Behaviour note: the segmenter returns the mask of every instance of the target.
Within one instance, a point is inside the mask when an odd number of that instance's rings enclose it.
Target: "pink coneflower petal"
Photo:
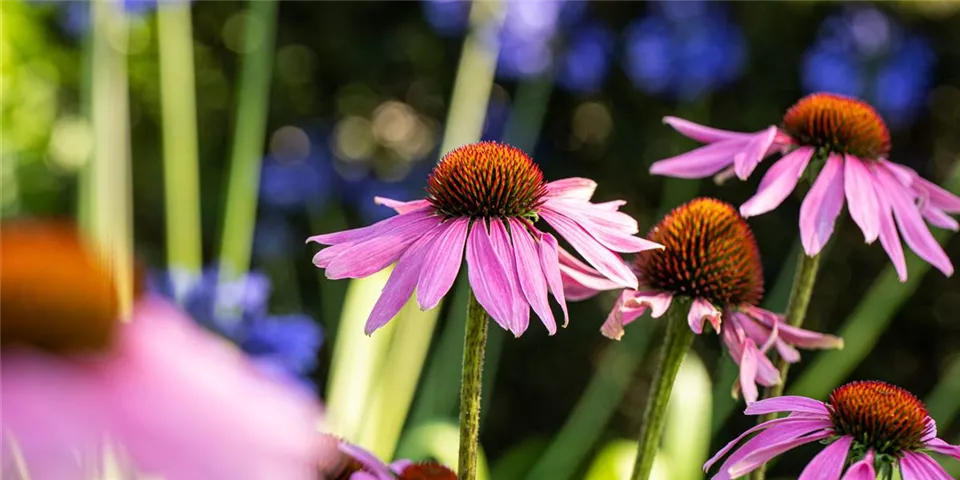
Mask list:
[[[867,451],[864,457],[851,465],[843,476],[841,480],[876,480],[876,473],[873,465],[875,457],[873,450],[872,449]]]
[[[493,247],[483,221],[475,221],[469,233],[466,250],[466,257],[468,265],[468,279],[477,300],[494,320],[505,329],[517,335],[518,327],[512,317],[514,292],[511,291],[511,285],[508,272]]]
[[[370,335],[391,320],[397,314],[413,293],[418,283],[427,253],[430,252],[438,233],[443,226],[439,225],[425,234],[401,256],[384,287],[367,320],[364,330],[366,335]]]
[[[960,197],[921,177],[917,176],[912,183],[914,187],[922,192],[922,197],[925,201],[938,209],[948,213],[960,213]]]
[[[756,320],[762,325],[768,328],[772,328],[775,322],[777,324],[778,336],[791,345],[806,349],[825,349],[842,348],[844,343],[842,338],[827,334],[824,334],[791,326],[786,324],[773,313],[759,308],[753,307],[748,309],[749,317]]]
[[[655,162],[650,166],[650,174],[671,176],[681,178],[700,178],[712,175],[732,164],[734,155],[741,151],[744,145],[744,140],[728,140],[695,149],[689,152]]]
[[[733,440],[729,442],[722,448],[702,466],[702,471],[706,473],[719,459],[723,457],[736,446],[745,438],[756,431],[769,429],[769,428],[786,423],[795,423],[799,419],[787,417],[788,418],[782,418],[770,420],[756,425],[742,433]]]
[[[663,117],[663,122],[671,126],[677,131],[687,137],[702,143],[713,143],[728,140],[748,140],[753,134],[749,133],[729,131],[708,127],[680,118],[671,116]]]
[[[740,180],[746,180],[756,167],[762,160],[773,143],[779,130],[776,126],[771,126],[758,134],[754,135],[744,147],[742,151],[734,156],[734,170]]]
[[[701,298],[695,298],[692,303],[688,315],[688,324],[693,332],[697,334],[702,334],[704,322],[709,320],[715,331],[721,332],[721,311],[708,301]]]
[[[847,455],[853,442],[853,437],[849,436],[842,436],[818,453],[803,470],[797,480],[839,480],[844,468]]]
[[[758,371],[758,359],[759,353],[755,344],[752,339],[747,339],[744,343],[743,354],[739,365],[740,369],[739,376],[739,385],[747,405],[749,405],[757,401],[758,395],[758,390],[756,384],[756,379]]]
[[[577,259],[563,248],[558,249],[560,274],[564,293],[567,299],[575,301],[589,298],[602,291],[620,289],[624,286],[609,279]]]
[[[780,441],[775,443],[769,440],[765,442],[767,446],[754,450],[742,459],[732,465],[727,471],[733,477],[739,477],[751,472],[774,457],[782,453],[802,445],[826,438],[834,434],[829,431],[822,431],[789,440]]]
[[[839,215],[842,209],[844,201],[844,190],[843,160],[840,155],[831,154],[822,170],[802,203],[800,213],[800,227],[801,239],[805,252],[811,256],[818,254],[826,244],[833,232],[836,219]]]
[[[430,208],[426,207],[403,214],[395,216],[365,227],[312,236],[306,239],[307,243],[313,242],[325,245],[336,245],[342,243],[357,243],[396,229],[413,222],[418,222],[428,217],[433,217],[434,214]]]
[[[653,318],[659,318],[668,310],[674,296],[665,292],[650,291],[650,292],[639,291],[633,293],[631,297],[626,300],[624,306],[628,308],[648,308],[651,310],[650,315]]]
[[[630,323],[644,313],[646,308],[642,306],[636,307],[630,307],[626,306],[626,301],[633,295],[633,291],[625,290],[619,296],[613,308],[600,329],[602,334],[607,337],[616,340],[620,340],[624,332],[624,326]]]
[[[399,259],[403,252],[426,231],[440,223],[440,217],[427,217],[401,225],[388,232],[383,232],[373,237],[356,243],[344,251],[335,259],[328,264],[325,270],[326,277],[331,279],[354,278],[362,278],[382,270]]]
[[[525,332],[529,325],[529,317],[530,307],[523,295],[516,266],[514,250],[511,244],[510,237],[503,223],[498,219],[490,219],[490,234],[491,244],[506,270],[512,296],[508,299],[512,312],[511,316],[516,329],[511,331],[518,337]]]
[[[824,431],[830,423],[824,420],[785,418],[783,422],[773,425],[774,421],[766,422],[770,427],[747,441],[739,448],[731,454],[729,458],[719,467],[719,472],[711,479],[716,480],[728,480],[740,476],[732,473],[731,468],[743,459],[767,446],[776,444],[785,441],[789,441],[817,431]]]
[[[452,286],[460,269],[470,220],[466,218],[460,218],[442,223],[430,248],[424,252],[423,263],[430,267],[421,269],[417,286],[417,299],[421,309],[426,310],[435,307]]]
[[[383,197],[376,196],[374,199],[375,204],[385,206],[394,209],[397,213],[402,214],[407,213],[426,207],[430,205],[429,201],[424,199],[409,201],[400,201]]]
[[[595,268],[604,275],[623,286],[633,289],[637,288],[637,278],[619,256],[607,249],[580,225],[564,216],[545,212],[541,216],[554,228]]]
[[[888,194],[877,180],[873,184],[878,204],[880,233],[879,237],[881,244],[888,255],[898,274],[899,280],[904,283],[907,279],[907,275],[906,262],[903,250],[893,217],[892,210],[889,202],[886,198]]]
[[[902,457],[899,463],[901,476],[903,480],[954,480],[940,465],[927,455],[922,453],[908,452],[904,452]]]
[[[844,155],[844,177],[846,198],[849,212],[851,217],[860,228],[863,233],[866,243],[871,243],[879,237],[879,207],[872,184],[872,180],[869,170],[862,160],[850,155]]]
[[[745,409],[745,415],[763,415],[771,413],[780,413],[784,412],[795,413],[801,413],[828,416],[829,411],[824,403],[810,398],[799,396],[790,396],[788,395],[761,400],[749,406]]]
[[[928,203],[920,206],[920,213],[929,223],[937,227],[949,230],[957,231],[960,227],[960,223],[942,210],[935,208]]]
[[[960,446],[951,445],[939,438],[935,438],[936,433],[935,428],[932,432],[934,437],[925,441],[925,448],[937,453],[950,456],[960,461]]]
[[[757,193],[740,207],[740,213],[745,217],[755,216],[771,211],[780,205],[790,194],[794,189],[813,155],[813,149],[809,147],[800,147],[785,155],[770,168],[761,180]]]
[[[350,479],[354,480],[359,477],[362,478],[367,477],[376,480],[388,480],[396,477],[387,466],[371,453],[364,449],[346,442],[338,442],[341,451],[359,462],[363,467],[365,471],[357,472],[352,473]]]
[[[584,202],[590,200],[597,187],[597,183],[589,179],[577,177],[573,177],[546,183],[545,188],[546,192],[544,198],[561,198],[575,200]]]
[[[630,215],[617,211],[618,205],[612,205],[620,202],[609,202],[605,204],[596,204],[559,199],[550,199],[544,203],[544,207],[550,208],[556,211],[565,212],[572,211],[580,214],[578,218],[588,218],[592,223],[627,234],[636,234],[639,230],[638,222]]]
[[[590,216],[572,208],[565,208],[561,205],[556,203],[547,203],[540,214],[548,223],[557,221],[557,217],[562,217],[568,221],[579,226],[609,250],[624,253],[634,253],[654,249],[663,249],[662,245],[633,235],[624,231],[618,226],[607,225],[594,221]]]
[[[560,305],[564,315],[564,320],[563,327],[567,326],[569,318],[559,260],[559,248],[556,240],[551,234],[543,233],[541,237],[539,253],[541,265],[550,291]]]
[[[549,305],[547,281],[544,275],[536,245],[523,223],[516,219],[509,219],[510,232],[513,239],[515,260],[521,291],[529,304],[547,329],[550,335],[555,334],[557,329],[556,322]]]
[[[886,193],[893,211],[894,217],[906,243],[917,255],[937,268],[947,276],[952,275],[953,270],[952,264],[940,245],[932,235],[923,220],[911,198],[909,198],[903,186],[892,178],[889,170],[878,168],[875,173],[875,177]]]

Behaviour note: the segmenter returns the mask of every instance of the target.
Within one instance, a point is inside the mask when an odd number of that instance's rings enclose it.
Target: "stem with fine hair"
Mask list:
[[[674,383],[681,364],[691,346],[694,334],[687,324],[685,303],[678,302],[667,313],[666,333],[644,410],[643,421],[638,441],[638,449],[631,480],[647,480],[650,475],[659,446],[666,417],[666,411]]]
[[[798,262],[785,317],[788,325],[795,327],[801,327],[805,318],[814,287],[819,266],[820,254],[808,257],[805,252],[801,251],[798,257]],[[780,396],[783,392],[790,364],[779,355],[774,362],[779,371],[781,380],[778,384],[765,388],[763,399]],[[754,480],[764,480],[766,464],[762,464],[750,477]],[[758,424],[777,418],[777,413],[762,415],[758,420]]]
[[[489,316],[479,303],[471,290],[468,302],[461,380],[459,458],[458,478],[462,480],[474,480],[477,476],[478,446],[479,440],[480,400],[482,384],[482,371]]]

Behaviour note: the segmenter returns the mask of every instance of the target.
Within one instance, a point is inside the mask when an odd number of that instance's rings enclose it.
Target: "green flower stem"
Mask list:
[[[795,327],[801,327],[807,312],[815,283],[820,261],[820,254],[809,257],[802,250],[798,256],[798,262],[793,285],[788,303],[786,314],[786,321],[788,325]],[[770,398],[780,396],[783,392],[790,364],[778,356],[774,363],[780,373],[781,383],[765,388],[763,398]],[[754,480],[763,480],[765,476],[766,463],[754,471],[751,477]],[[765,422],[777,418],[777,413],[760,416],[758,423]]]
[[[458,478],[462,480],[473,480],[477,478],[477,465],[479,445],[480,403],[484,354],[489,317],[471,290],[468,304],[462,368],[460,415],[459,461]]]
[[[691,346],[694,336],[686,321],[686,309],[683,304],[675,304],[668,312],[666,334],[645,407],[641,429],[638,441],[638,451],[631,478],[633,480],[647,480],[650,475],[659,446],[666,418],[666,412],[673,386],[681,364]]]

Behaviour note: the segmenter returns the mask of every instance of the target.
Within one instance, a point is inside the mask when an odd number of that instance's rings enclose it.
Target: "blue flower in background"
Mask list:
[[[597,91],[602,87],[609,71],[610,61],[615,43],[615,36],[610,30],[595,22],[586,22],[569,33],[564,51],[560,58],[560,62],[556,74],[556,81],[562,87],[571,91],[586,93]]]
[[[86,32],[89,27],[91,18],[91,3],[88,1],[67,1],[62,3],[62,7],[59,13],[60,17],[59,21],[62,28],[70,35],[76,37],[80,37]],[[145,15],[156,9],[157,5],[157,0],[125,0],[121,2],[124,12],[130,15],[135,16]],[[163,0],[169,2],[175,0]]]
[[[722,5],[701,1],[665,1],[651,4],[651,13],[628,26],[626,33],[626,47],[623,66],[628,76],[637,87],[649,93],[668,95],[684,100],[690,100],[726,85],[738,78],[745,66],[746,46],[741,30],[729,20]]]
[[[217,270],[208,268],[199,279],[195,279],[183,297],[182,306],[198,323],[230,340],[253,359],[264,371],[287,378],[291,378],[308,387],[313,388],[308,375],[317,365],[317,353],[323,342],[323,331],[311,316],[300,314],[272,315],[267,312],[272,283],[264,274],[252,272],[236,281],[223,285],[221,290],[217,292]],[[151,289],[158,294],[173,298],[173,272],[151,275]]]
[[[857,6],[827,18],[823,23],[815,43],[808,49],[803,60],[802,75],[804,89],[809,92],[825,91],[861,98],[873,104],[891,125],[903,125],[911,122],[919,112],[929,91],[936,58],[929,41],[923,36],[906,32],[877,8]]]
[[[336,173],[331,164],[329,150],[321,143],[311,142],[310,153],[305,158],[291,161],[269,156],[263,161],[260,183],[260,196],[266,206],[281,209],[294,209],[309,205],[320,206],[327,201],[336,185]]]

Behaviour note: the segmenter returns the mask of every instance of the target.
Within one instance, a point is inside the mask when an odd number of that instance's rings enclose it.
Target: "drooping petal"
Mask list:
[[[798,480],[839,480],[844,468],[847,455],[853,442],[853,437],[845,435],[836,440],[815,456],[802,472]]]
[[[879,216],[879,224],[880,230],[879,237],[881,244],[891,260],[898,274],[899,280],[904,283],[907,279],[907,273],[905,257],[903,250],[893,217],[892,210],[889,202],[886,198],[887,194],[879,181],[873,182],[878,204]]]
[[[442,226],[439,225],[425,234],[404,253],[398,261],[368,317],[364,330],[366,335],[370,335],[391,320],[411,297],[421,275],[425,259],[430,254]]]
[[[541,216],[552,226],[595,268],[604,275],[611,279],[628,288],[636,289],[638,284],[636,277],[622,259],[599,242],[578,224],[564,216],[554,214],[544,211]]]
[[[798,419],[794,418],[785,418],[783,422],[769,428],[750,439],[730,455],[720,468],[718,473],[712,479],[717,480],[728,480],[739,477],[731,472],[731,467],[741,462],[742,459],[759,451],[770,445],[795,439],[814,432],[823,431],[827,428],[824,424],[830,425],[827,420]],[[771,420],[768,424],[773,424]]]
[[[813,149],[809,147],[800,147],[785,155],[768,170],[760,182],[757,193],[740,207],[740,213],[745,217],[755,216],[771,211],[780,205],[790,194],[795,188],[799,179],[805,170],[813,154]]]
[[[953,267],[942,247],[933,236],[923,221],[916,206],[905,189],[893,179],[888,171],[878,168],[876,172],[876,177],[884,187],[900,231],[907,245],[920,257],[941,271],[947,276],[951,276],[953,272]]]
[[[533,239],[523,223],[516,219],[510,219],[509,222],[511,235],[513,239],[515,259],[521,290],[527,301],[541,320],[550,335],[556,334],[556,322],[549,305],[547,281],[540,263],[540,257]]]
[[[823,431],[789,440],[782,441],[775,443],[768,443],[767,446],[760,448],[752,452],[731,466],[727,471],[734,478],[745,475],[751,472],[774,457],[780,454],[797,447],[811,442],[818,441],[833,435],[833,433],[828,431]]]
[[[694,140],[704,143],[714,143],[732,139],[745,140],[754,134],[749,133],[729,131],[703,126],[687,120],[676,117],[668,116],[663,118],[663,122],[670,126],[683,135]]]
[[[605,337],[620,341],[624,333],[624,326],[630,323],[644,313],[645,308],[627,307],[626,302],[635,293],[631,290],[624,290],[619,296],[607,318],[601,327],[600,331]]]
[[[356,460],[361,464],[365,472],[357,472],[371,475],[373,479],[382,480],[388,480],[394,478],[394,476],[387,465],[386,465],[371,453],[360,447],[346,442],[339,442],[339,449],[344,453]],[[353,475],[350,480],[353,480]]]
[[[876,473],[873,465],[875,457],[873,450],[872,449],[867,451],[867,452],[862,459],[852,464],[843,476],[841,480],[876,480]]]
[[[783,412],[794,413],[805,413],[819,415],[824,415],[824,419],[829,415],[829,411],[824,403],[810,398],[799,396],[790,396],[788,395],[761,400],[751,405],[747,406],[744,413],[747,415],[763,415],[771,413],[779,413]]]
[[[468,279],[476,299],[492,318],[503,328],[516,334],[518,326],[512,316],[513,312],[512,301],[514,294],[510,289],[510,282],[507,271],[494,249],[483,221],[474,221],[467,240],[466,255],[468,266]]]
[[[752,136],[741,152],[734,156],[734,170],[740,180],[746,180],[761,161],[765,157],[768,150],[773,143],[778,131],[777,126],[771,126],[761,132]]]
[[[935,461],[930,457],[924,453],[910,452],[908,451],[903,453],[899,463],[901,476],[903,480],[953,480],[951,476]]]
[[[796,418],[786,417],[788,418],[782,418],[770,420],[754,426],[740,434],[737,438],[729,442],[703,465],[702,470],[706,473],[710,468],[717,461],[722,458],[737,445],[741,441],[749,435],[757,431],[774,428],[785,428],[789,430],[791,426],[801,422],[806,422],[806,419],[800,420]]]
[[[606,204],[596,204],[578,201],[574,201],[565,199],[549,199],[544,202],[543,206],[557,210],[562,212],[567,211],[575,211],[581,214],[581,217],[587,217],[594,223],[627,234],[636,234],[639,230],[638,222],[634,218],[629,215],[610,208],[605,208],[610,202]]]
[[[627,299],[624,306],[630,308],[651,308],[650,316],[653,318],[659,318],[668,310],[671,304],[673,297],[670,293],[665,292],[647,291],[636,291],[631,297]]]
[[[385,268],[396,261],[410,245],[433,227],[441,222],[439,217],[424,217],[422,219],[404,224],[388,232],[382,232],[378,235],[356,243],[341,253],[326,266],[325,273],[326,277],[331,279],[354,278],[360,278],[368,276]]]
[[[516,329],[511,332],[518,337],[524,333],[529,325],[530,306],[525,299],[520,285],[519,274],[515,260],[515,253],[508,233],[504,224],[499,219],[493,218],[490,222],[490,235],[491,243],[506,270],[512,295],[509,299]]]
[[[844,184],[848,209],[851,217],[860,228],[863,233],[866,243],[871,243],[878,238],[880,228],[879,209],[869,170],[862,160],[851,155],[844,155]]]
[[[757,307],[751,307],[746,310],[748,318],[758,322],[765,327],[772,328],[774,323],[777,323],[778,336],[791,345],[806,349],[826,349],[843,348],[844,343],[843,339],[829,334],[824,334],[801,328],[788,325],[774,313]]]
[[[748,338],[744,342],[743,352],[739,366],[739,384],[743,394],[746,404],[749,405],[757,401],[758,395],[758,390],[755,382],[756,380],[758,368],[758,358],[759,354],[756,345],[753,340]]]
[[[549,288],[554,297],[561,307],[564,314],[564,321],[563,325],[565,328],[569,321],[569,316],[565,297],[563,280],[560,271],[559,256],[558,252],[559,248],[556,240],[551,234],[543,233],[539,244],[539,252],[541,265]]]
[[[610,250],[623,253],[635,253],[655,249],[664,249],[662,245],[607,226],[599,224],[579,211],[554,204],[545,205],[540,215],[550,223],[550,217],[561,216],[570,222],[578,225],[604,246]]]
[[[463,252],[470,220],[466,218],[458,218],[441,224],[436,233],[436,239],[430,249],[423,252],[424,256],[423,263],[430,267],[421,269],[417,286],[417,299],[421,309],[428,310],[435,307],[452,286],[460,269],[463,257]]]
[[[623,286],[607,278],[594,269],[586,265],[564,249],[558,248],[559,267],[564,294],[569,300],[576,301],[589,298],[602,291],[622,289]]]
[[[934,452],[950,456],[960,461],[960,446],[951,445],[941,439],[935,437],[926,441],[924,447]]]
[[[960,230],[960,223],[942,210],[934,207],[928,202],[920,206],[921,214],[926,221],[935,226],[945,229],[955,231]]]
[[[960,213],[960,197],[925,179],[918,176],[914,181],[914,187],[920,189],[924,192],[926,201],[935,207],[948,213]]]
[[[585,178],[573,177],[546,183],[545,188],[545,198],[562,198],[581,201],[588,201],[593,195],[598,185],[595,181]]]
[[[400,201],[383,197],[375,196],[374,199],[375,204],[385,206],[394,209],[397,213],[404,214],[430,206],[430,202],[428,200],[424,199],[409,201]]]
[[[739,139],[734,139],[711,144],[679,155],[658,161],[652,164],[649,170],[651,174],[691,179],[708,177],[718,172],[733,163],[733,157],[745,147],[747,141]]]
[[[802,203],[800,213],[800,230],[802,243],[806,254],[812,256],[818,254],[826,244],[833,232],[836,218],[840,214],[844,201],[844,187],[843,158],[836,154],[831,154],[822,170]]]
[[[704,322],[709,320],[715,331],[721,332],[721,311],[707,300],[700,298],[695,298],[692,303],[688,315],[688,324],[693,332],[697,334],[702,334]]]
[[[314,242],[326,245],[333,245],[350,242],[361,242],[370,238],[381,235],[384,232],[389,232],[402,226],[411,223],[420,221],[427,217],[434,216],[430,208],[425,207],[407,213],[388,218],[384,220],[365,227],[312,236],[307,238],[306,243]]]

